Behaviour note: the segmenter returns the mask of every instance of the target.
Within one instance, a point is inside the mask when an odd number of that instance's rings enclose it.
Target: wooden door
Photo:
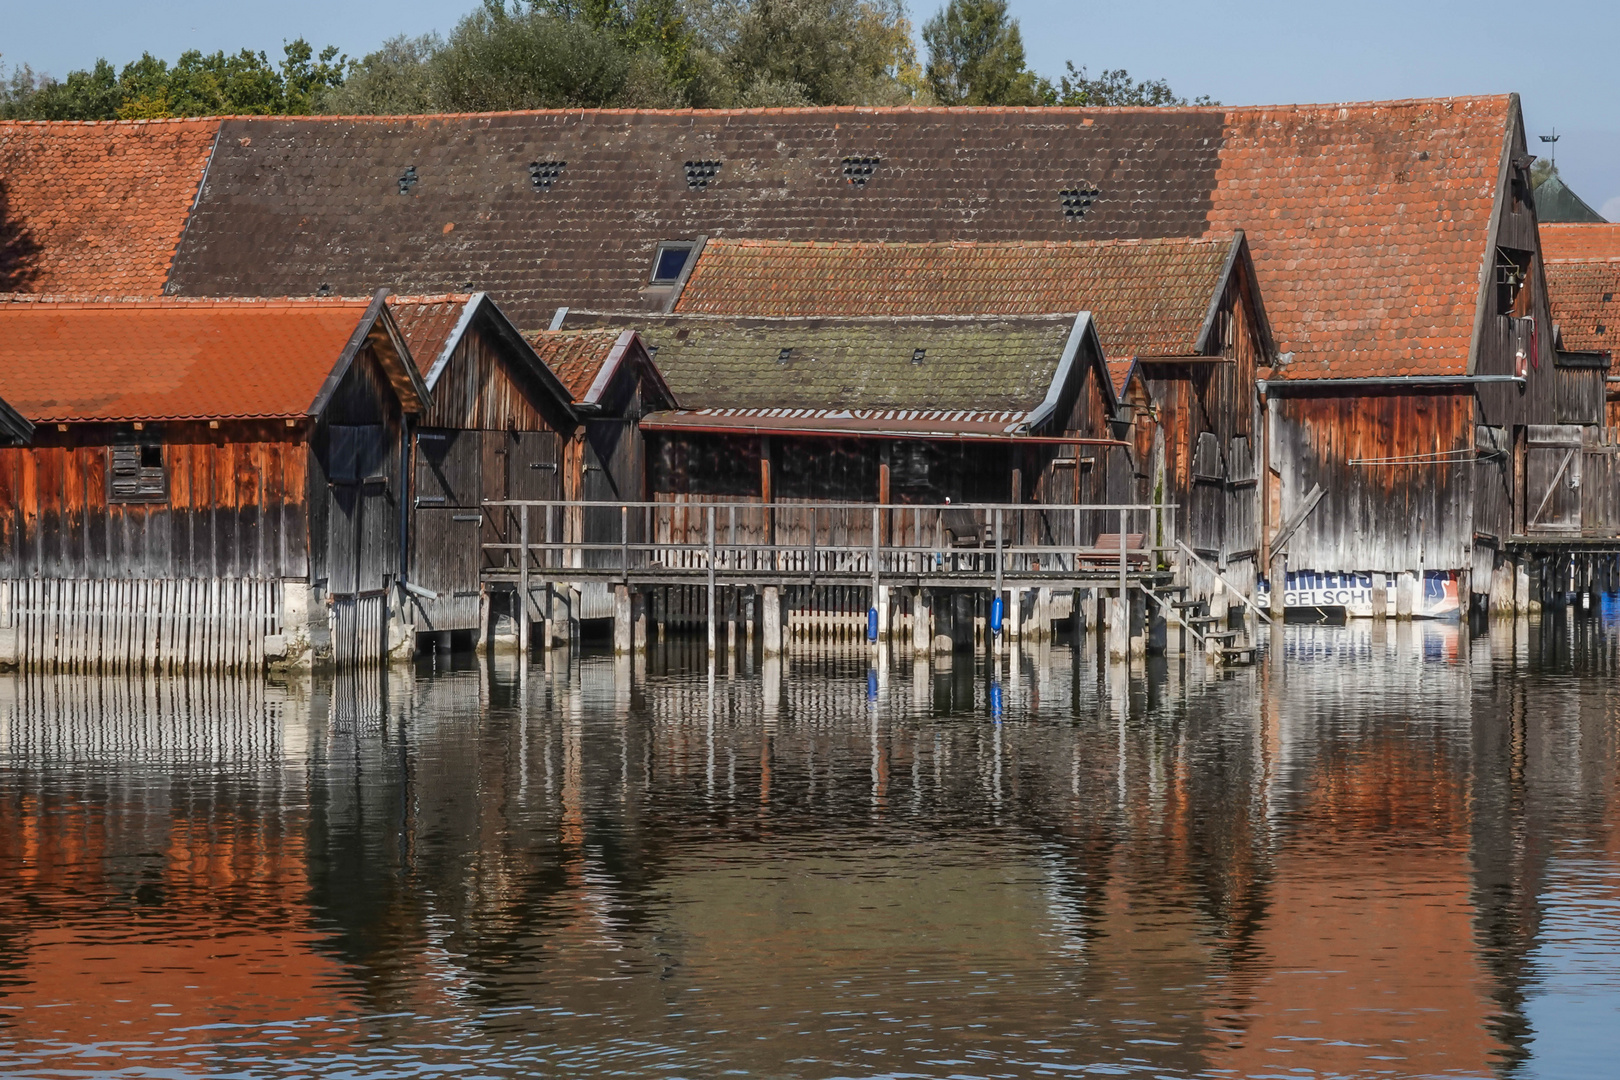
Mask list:
[[[1199,435],[1193,447],[1190,504],[1186,527],[1190,545],[1205,558],[1216,558],[1221,554],[1224,537],[1224,516],[1227,475],[1218,437],[1215,433],[1206,431]]]
[[[606,504],[599,509],[589,508],[584,509],[584,538],[587,544],[611,545],[621,543],[625,524],[618,503],[639,500],[639,482],[632,483],[632,473],[636,459],[633,449],[634,429],[625,420],[591,421],[587,426],[587,443],[582,482],[582,498],[587,502]],[[619,566],[620,552],[599,549],[586,551],[585,565],[600,567]]]
[[[1582,427],[1573,425],[1530,425],[1527,430],[1523,476],[1526,533],[1532,535],[1580,534],[1581,527]]]
[[[328,592],[336,596],[353,596],[379,592],[387,588],[396,566],[398,516],[388,476],[389,460],[387,431],[382,425],[332,425],[329,430],[329,457],[328,474],[331,493],[331,511],[328,522]]]
[[[449,429],[423,429],[416,434],[414,464],[415,488],[409,581],[437,596],[413,595],[421,630],[443,631],[477,629],[479,612],[479,577],[481,526],[481,444],[479,432]]]
[[[511,499],[530,501],[556,501],[562,499],[561,440],[555,432],[518,431],[509,433],[507,464],[508,469],[507,490]],[[541,544],[547,539],[546,513],[536,508],[528,508],[530,544]],[[552,508],[549,512],[552,541],[560,543],[563,537],[564,512],[559,508]],[[561,551],[552,551],[549,556],[543,551],[531,555],[531,568],[561,565]],[[519,522],[513,526],[521,531]]]

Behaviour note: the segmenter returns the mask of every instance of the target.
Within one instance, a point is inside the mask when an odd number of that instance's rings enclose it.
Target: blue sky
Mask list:
[[[1620,221],[1620,66],[1612,56],[1620,34],[1620,4],[1578,0],[1542,7],[1557,14],[1536,21],[1532,7],[1500,1],[1362,0],[1357,4],[1269,0],[1215,4],[1202,0],[1151,0],[1106,4],[1058,0],[1012,0],[1032,67],[1056,75],[1067,58],[1092,69],[1126,67],[1136,77],[1165,77],[1183,95],[1207,94],[1228,104],[1361,100],[1519,91],[1523,97],[1534,152],[1542,152],[1534,136],[1557,127],[1559,166],[1573,189]],[[104,56],[120,64],[146,51],[171,59],[187,48],[235,50],[245,45],[277,55],[282,42],[301,36],[360,55],[394,34],[449,30],[474,0],[290,0],[244,3],[233,0],[0,0],[0,61],[60,74]],[[944,0],[910,0],[913,19],[923,22]]]

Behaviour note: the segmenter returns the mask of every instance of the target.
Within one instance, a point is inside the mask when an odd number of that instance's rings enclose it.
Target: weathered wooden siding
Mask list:
[[[361,349],[313,428],[307,489],[310,509],[310,571],[313,585],[330,593],[366,593],[381,590],[399,575],[402,502],[408,482],[400,470],[404,420],[397,397],[371,346]]]
[[[528,379],[522,377],[510,367],[511,360],[503,357],[504,348],[477,323],[467,329],[432,389],[431,403],[420,419],[422,427],[497,430],[540,431],[569,427],[555,404]],[[433,358],[417,358],[425,365]]]
[[[1325,395],[1309,397],[1274,396],[1273,464],[1281,478],[1281,513],[1287,517],[1316,483],[1327,493],[1288,545],[1289,569],[1387,572],[1419,569],[1466,569],[1470,567],[1475,470],[1472,396],[1465,387],[1452,394],[1425,392]]]
[[[218,430],[199,423],[152,425],[136,435],[144,442],[161,442],[169,498],[157,503],[109,503],[107,475],[111,445],[130,436],[108,425],[70,425],[68,432],[41,427],[32,447],[0,449],[0,578],[107,578],[148,579],[304,577],[308,571],[306,486],[308,454],[300,429],[287,429],[283,423],[247,424],[224,422]]]
[[[1264,349],[1243,278],[1234,274],[1220,300],[1210,361],[1195,363],[1147,362],[1140,368],[1155,417],[1147,421],[1158,428],[1156,468],[1140,466],[1144,500],[1176,503],[1175,530],[1179,539],[1220,565],[1243,561],[1255,567],[1264,553],[1261,473],[1265,453],[1259,435],[1256,380]]]

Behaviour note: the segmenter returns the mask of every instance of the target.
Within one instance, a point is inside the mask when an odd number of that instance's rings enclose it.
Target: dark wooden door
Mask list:
[[[495,501],[556,500],[561,498],[560,438],[552,432],[506,431],[483,431],[476,434],[480,437],[483,499]],[[486,543],[519,543],[521,509],[515,507],[486,507],[483,534]],[[514,569],[517,565],[515,552],[510,550],[485,551],[483,562],[484,567]],[[529,516],[531,543],[541,542],[545,535],[544,517],[531,509]],[[555,538],[561,539],[561,515],[558,511],[553,522]]]
[[[1220,556],[1224,537],[1224,512],[1227,495],[1226,485],[1227,477],[1218,437],[1215,433],[1206,431],[1199,435],[1193,446],[1189,518],[1186,525],[1190,545],[1203,556],[1212,558]]]
[[[377,593],[387,588],[397,565],[398,510],[388,475],[390,457],[387,430],[381,425],[332,425],[329,430],[329,458],[328,473],[332,499],[328,525],[328,591],[335,596],[352,596]]]
[[[410,582],[437,595],[428,597],[413,593],[420,629],[438,631],[477,629],[479,612],[479,566],[482,513],[481,444],[478,431],[426,429],[417,432],[415,451],[415,489],[410,571]]]
[[[1526,532],[1531,535],[1580,534],[1581,523],[1582,427],[1570,425],[1530,425],[1527,431],[1524,473],[1524,499]]]

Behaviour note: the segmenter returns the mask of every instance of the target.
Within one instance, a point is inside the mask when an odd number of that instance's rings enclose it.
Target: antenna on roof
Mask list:
[[[1539,140],[1543,143],[1549,144],[1551,148],[1549,152],[1549,164],[1552,170],[1556,172],[1556,143],[1561,137],[1556,132],[1556,128],[1554,127],[1551,134],[1538,136]]]

